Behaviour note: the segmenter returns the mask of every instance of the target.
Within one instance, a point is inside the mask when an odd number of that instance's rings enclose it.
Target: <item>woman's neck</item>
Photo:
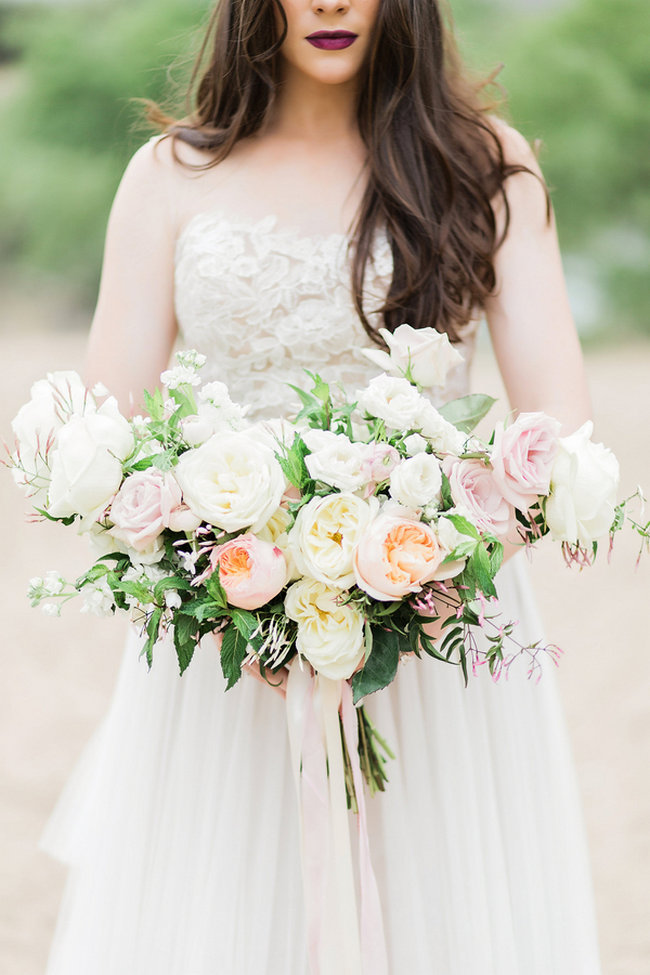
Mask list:
[[[269,131],[284,138],[312,142],[337,143],[359,139],[356,116],[357,89],[355,81],[338,85],[323,84],[285,65],[284,78],[279,89],[274,111],[269,126]]]

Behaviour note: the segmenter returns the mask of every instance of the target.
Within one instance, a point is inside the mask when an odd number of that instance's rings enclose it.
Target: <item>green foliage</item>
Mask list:
[[[7,43],[23,54],[14,70],[19,72],[18,93],[0,108],[0,123],[6,138],[9,132],[12,152],[0,154],[0,258],[34,269],[67,276],[89,303],[95,296],[107,217],[112,197],[128,158],[150,133],[134,129],[142,111],[129,100],[137,96],[163,100],[169,93],[169,71],[182,89],[190,68],[189,52],[197,48],[196,32],[208,6],[199,0],[141,0],[136,4],[123,1],[82,6],[11,9],[3,26]]]
[[[173,101],[182,113],[184,87],[211,3],[200,0],[107,0],[87,6],[54,6],[3,9],[3,48],[22,55],[4,70],[16,73],[16,92],[0,102],[0,123],[9,152],[0,153],[0,259],[7,265],[65,276],[89,305],[95,297],[106,221],[112,197],[127,159],[148,134],[133,125],[142,113],[129,99],[140,96]],[[449,0],[462,52],[479,75],[504,62],[498,81],[508,89],[513,123],[531,139],[543,139],[541,163],[552,193],[564,255],[580,255],[600,304],[598,317],[609,324],[650,327],[647,267],[650,262],[650,164],[646,145],[650,114],[650,67],[645,33],[648,0],[571,0],[532,11],[517,0]]]

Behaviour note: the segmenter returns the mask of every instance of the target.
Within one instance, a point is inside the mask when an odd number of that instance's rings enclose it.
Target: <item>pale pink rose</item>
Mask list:
[[[558,449],[560,423],[542,412],[520,414],[509,427],[496,427],[491,457],[494,475],[504,497],[523,513],[536,501],[538,496],[549,494],[551,472]]]
[[[191,531],[197,527],[197,518],[182,503],[181,489],[172,475],[151,467],[146,470],[129,475],[124,481],[110,508],[109,517],[115,527],[111,529],[111,534],[139,552],[147,551],[166,527],[176,531],[185,530]]]
[[[481,531],[505,537],[511,527],[513,518],[512,506],[504,499],[500,486],[495,479],[491,468],[479,459],[456,460],[449,457],[443,463],[443,469],[449,480],[452,497],[458,513],[464,515]]]
[[[421,591],[422,584],[433,579],[445,553],[435,532],[430,526],[418,521],[398,515],[380,514],[366,529],[357,547],[354,558],[354,569],[357,585],[374,599],[384,601],[400,600],[408,593]]]
[[[258,538],[253,533],[246,533],[216,548],[212,557],[213,568],[219,565],[219,578],[230,604],[243,609],[254,610],[264,605],[281,591],[288,581],[288,570],[284,554],[279,547]]]

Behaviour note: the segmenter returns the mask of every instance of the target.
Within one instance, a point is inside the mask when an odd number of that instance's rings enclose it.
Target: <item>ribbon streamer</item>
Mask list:
[[[287,689],[287,716],[293,768],[298,798],[308,949],[311,975],[387,975],[388,969],[379,893],[371,864],[363,780],[358,755],[358,726],[348,682],[328,680],[321,675],[310,676],[297,659],[291,663]],[[351,765],[359,813],[358,818],[361,909],[361,937],[359,926],[350,840],[339,714],[339,708]]]

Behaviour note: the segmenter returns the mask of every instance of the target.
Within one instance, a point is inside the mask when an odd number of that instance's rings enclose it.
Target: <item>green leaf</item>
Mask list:
[[[197,641],[199,625],[196,619],[189,616],[183,613],[177,613],[174,619],[174,626],[173,631],[175,647],[181,675],[182,675],[189,665],[191,661],[197,645]]]
[[[205,588],[212,599],[217,605],[223,609],[227,608],[227,597],[225,591],[222,586],[219,579],[219,568],[218,564],[213,573],[208,578],[205,583]]]
[[[391,683],[396,674],[400,653],[400,637],[396,631],[373,626],[372,633],[373,641],[371,653],[363,669],[356,673],[352,679],[353,698],[355,704],[362,698],[381,689]]]
[[[183,613],[193,617],[201,623],[211,620],[216,621],[225,615],[225,609],[210,598],[191,600],[183,605]]]
[[[302,490],[311,478],[304,459],[310,452],[300,435],[296,433],[293,443],[290,448],[280,445],[275,455],[285,475],[291,484]]]
[[[144,393],[144,404],[147,412],[154,421],[162,421],[164,414],[164,400],[160,388],[155,388],[153,395],[146,391]]]
[[[229,607],[229,612],[236,628],[245,640],[247,644],[251,644],[255,649],[259,649],[263,641],[261,635],[257,633],[259,627],[257,617],[249,611],[237,608]]]
[[[154,602],[159,603],[164,593],[169,590],[178,591],[192,591],[193,588],[188,580],[178,576],[172,576],[160,580],[154,587],[153,592]]]
[[[493,575],[491,569],[490,558],[487,551],[483,545],[478,544],[468,562],[465,572],[471,573],[472,578],[476,588],[478,588],[485,596],[492,596],[496,595],[496,590],[493,583]]]
[[[120,579],[112,573],[109,573],[109,584],[113,590],[118,590],[137,599],[139,603],[146,605],[154,602],[154,597],[150,590],[144,585],[140,583],[132,581],[127,581]]]
[[[162,609],[156,609],[152,614],[146,626],[147,639],[143,647],[142,652],[146,657],[149,668],[151,668],[153,661],[153,648],[158,639],[159,628],[162,615]]]
[[[462,432],[469,434],[489,411],[496,400],[488,395],[476,393],[468,395],[451,401],[439,408],[440,414]]]
[[[248,653],[248,643],[235,625],[230,625],[223,631],[220,656],[223,675],[227,682],[227,690],[234,686],[241,676],[241,667]]]
[[[455,514],[445,514],[446,518],[451,521],[454,526],[459,533],[466,535],[480,542],[481,537],[478,530],[468,519],[461,515]]]

